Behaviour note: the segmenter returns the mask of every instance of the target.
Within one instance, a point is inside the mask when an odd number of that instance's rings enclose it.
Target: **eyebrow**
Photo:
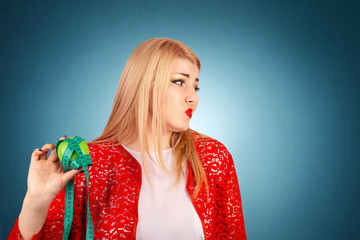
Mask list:
[[[179,74],[184,76],[188,78],[191,76],[189,74],[181,73],[172,73],[175,74]],[[195,81],[198,82],[199,82],[199,78],[196,78]]]

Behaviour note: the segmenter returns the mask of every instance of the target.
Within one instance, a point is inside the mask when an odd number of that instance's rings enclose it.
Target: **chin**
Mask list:
[[[182,132],[186,131],[190,128],[189,125],[184,126],[186,125],[182,126],[172,126],[168,128],[167,129],[171,132]]]

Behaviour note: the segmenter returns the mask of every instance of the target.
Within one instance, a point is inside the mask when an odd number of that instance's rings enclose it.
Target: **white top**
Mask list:
[[[142,182],[139,199],[138,208],[138,221],[136,237],[137,240],[204,240],[204,235],[202,225],[199,217],[194,207],[190,197],[186,189],[186,178],[184,177],[180,180],[179,184],[174,187],[176,177],[175,173],[170,175],[165,172],[155,165],[147,155],[146,166],[151,185],[146,177],[141,157],[141,152],[137,152],[123,145],[124,148],[138,161],[142,168]],[[172,147],[162,152],[166,169],[171,173],[174,173],[174,153]],[[150,155],[156,162],[156,153],[150,153]]]

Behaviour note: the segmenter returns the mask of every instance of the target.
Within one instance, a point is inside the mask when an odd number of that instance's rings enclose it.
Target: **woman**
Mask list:
[[[220,142],[189,129],[189,122],[198,103],[200,61],[194,53],[181,42],[164,38],[154,38],[141,43],[131,55],[123,71],[116,94],[111,115],[101,136],[89,143],[90,154],[93,164],[90,168],[89,199],[95,239],[246,239],[238,181],[231,155]],[[22,209],[9,238],[36,239],[61,239],[64,225],[64,187],[70,179],[74,179],[74,217],[70,235],[72,239],[84,239],[86,230],[86,183],[84,174],[80,174],[81,170],[72,170],[64,174],[55,151],[47,154],[55,146],[47,144],[33,152],[28,177],[28,190],[24,200]]]

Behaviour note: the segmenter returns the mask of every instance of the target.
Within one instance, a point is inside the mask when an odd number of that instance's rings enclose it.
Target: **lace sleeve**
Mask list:
[[[226,155],[228,165],[227,172],[227,177],[226,181],[227,185],[226,192],[226,213],[228,217],[228,222],[230,237],[229,239],[233,238],[234,239],[246,239],[246,235],[245,230],[244,221],[241,198],[237,175],[235,169],[234,163],[232,157],[229,152],[227,157]]]
[[[237,175],[235,169],[234,163],[231,155],[225,147],[221,144],[219,148],[219,159],[221,163],[221,168],[222,174],[220,174],[221,179],[216,192],[216,201],[215,206],[217,214],[216,223],[216,231],[218,239],[228,239],[245,240],[246,236],[244,222],[241,199],[240,192]]]
[[[44,225],[40,231],[35,235],[31,238],[34,240],[40,239],[45,240],[53,240],[62,239],[64,224],[64,211],[65,187],[57,196],[50,205],[48,214]],[[83,197],[84,188],[81,183],[77,186],[75,179],[75,192],[74,201],[73,218],[73,222],[71,232],[71,239],[84,239],[85,233],[84,225],[86,226],[85,220],[86,216],[86,211],[84,211],[83,208],[87,209]],[[9,235],[8,240],[21,239],[21,236],[18,225],[18,219],[17,219],[12,230]],[[77,176],[76,178],[81,178],[81,176]]]
[[[50,206],[46,220],[44,225],[38,233],[32,237],[33,240],[42,239],[62,239],[63,226],[64,202],[64,190],[62,190],[53,201]],[[17,219],[13,228],[9,235],[9,239],[13,240],[17,239],[21,239],[21,236],[18,225],[18,219]]]

